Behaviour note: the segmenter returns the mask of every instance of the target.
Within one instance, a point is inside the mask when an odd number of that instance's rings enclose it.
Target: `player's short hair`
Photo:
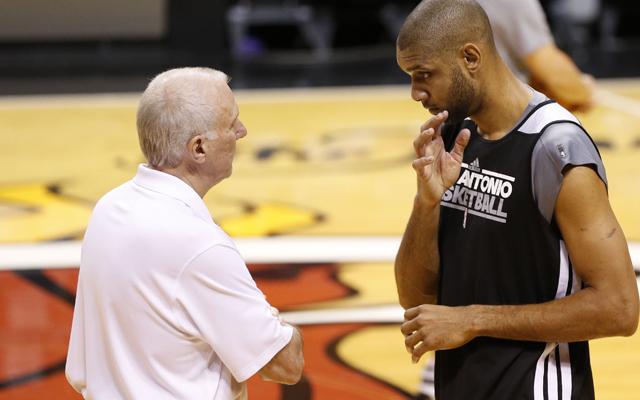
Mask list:
[[[215,103],[215,91],[218,83],[228,83],[229,77],[220,71],[208,68],[179,68],[166,71],[156,76],[149,84],[143,94],[137,112],[136,123],[141,148],[150,165],[154,167],[175,167],[180,163],[188,142],[196,135],[202,135],[208,139],[212,139],[216,136],[215,127],[220,115]]]
[[[397,41],[398,50],[406,50],[417,45],[432,56],[441,56],[448,52],[455,53],[466,43],[484,44],[492,53],[497,54],[490,22],[483,8],[475,0],[423,0],[412,12],[407,18],[401,29]]]

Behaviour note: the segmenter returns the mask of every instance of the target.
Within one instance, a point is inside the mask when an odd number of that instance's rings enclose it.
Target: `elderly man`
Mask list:
[[[298,329],[282,321],[253,281],[234,243],[213,221],[202,199],[211,188],[231,175],[236,142],[248,133],[239,119],[239,112],[225,74],[211,69],[187,68],[167,71],[157,76],[144,92],[138,109],[137,122],[140,145],[149,165],[141,165],[133,180],[109,192],[96,205],[83,242],[79,280],[66,371],[69,382],[87,399],[167,399],[246,399],[245,381],[257,372],[264,379],[292,385],[299,380],[304,363],[302,337]]]
[[[402,328],[407,349],[415,362],[429,350],[436,350],[436,400],[594,399],[594,393],[587,340],[615,335],[630,336],[637,330],[639,306],[638,291],[625,237],[608,202],[605,172],[597,150],[577,119],[563,108],[518,80],[501,59],[495,46],[489,21],[482,8],[473,0],[425,0],[408,17],[397,40],[397,64],[412,77],[411,96],[435,116],[426,122],[414,143],[417,157],[413,164],[419,182],[414,207],[396,259],[396,280],[401,305],[407,310]]]

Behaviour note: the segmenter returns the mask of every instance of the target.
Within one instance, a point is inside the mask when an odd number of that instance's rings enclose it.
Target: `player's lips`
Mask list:
[[[433,115],[435,115],[441,113],[442,111],[441,109],[433,107],[424,107],[429,109],[427,110]]]

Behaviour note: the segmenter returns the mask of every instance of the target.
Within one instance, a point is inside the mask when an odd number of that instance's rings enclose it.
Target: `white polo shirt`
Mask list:
[[[235,398],[245,387],[233,381],[243,382],[264,366],[291,340],[293,328],[281,326],[262,293],[257,287],[232,240],[214,223],[203,201],[191,187],[177,177],[141,165],[135,178],[105,195],[96,205],[83,241],[79,281],[66,369],[67,379],[86,399],[227,400]]]

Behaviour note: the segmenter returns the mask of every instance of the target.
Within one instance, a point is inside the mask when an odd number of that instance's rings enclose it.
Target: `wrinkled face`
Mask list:
[[[216,137],[210,140],[205,140],[204,144],[207,155],[207,162],[209,171],[221,180],[229,177],[232,172],[232,164],[236,148],[236,141],[246,136],[248,131],[239,119],[239,109],[237,104],[230,89],[226,84],[222,84],[218,89],[214,100],[219,110],[219,116],[218,123],[215,129]]]
[[[452,124],[461,122],[471,114],[471,110],[476,91],[470,80],[463,73],[460,67],[454,59],[447,62],[436,57],[426,57],[423,51],[412,48],[404,50],[397,50],[397,61],[400,68],[411,76],[411,96],[416,101],[420,101],[429,112],[434,115],[447,109],[449,116],[445,123]]]

